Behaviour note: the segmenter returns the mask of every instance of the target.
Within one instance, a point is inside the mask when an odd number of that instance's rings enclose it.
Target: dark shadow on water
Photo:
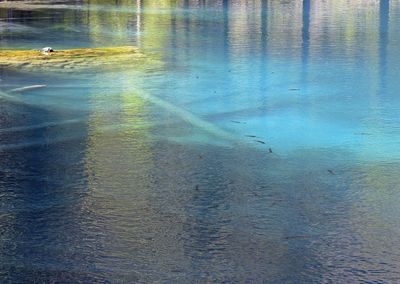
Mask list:
[[[85,122],[78,124],[51,127],[22,131],[0,133],[0,142],[2,146],[12,144],[25,146],[0,150],[0,193],[1,197],[0,250],[1,261],[0,272],[3,283],[52,282],[79,282],[104,283],[106,272],[99,272],[94,265],[101,253],[101,235],[95,238],[96,230],[88,230],[84,224],[90,225],[91,216],[83,209],[82,204],[86,194],[86,184],[82,160],[86,145],[85,141],[87,133]],[[0,110],[0,128],[7,129],[20,125],[36,125],[49,121],[56,121],[60,119],[58,112],[43,108],[3,101]],[[66,139],[56,143],[51,142],[59,136],[75,136],[75,139]]]

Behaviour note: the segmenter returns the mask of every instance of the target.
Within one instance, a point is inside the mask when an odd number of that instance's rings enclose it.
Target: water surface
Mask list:
[[[0,49],[29,49],[51,46],[55,49],[133,45],[161,60],[161,68],[119,71],[99,70],[95,74],[67,75],[30,73],[1,69],[0,89],[5,92],[21,86],[45,84],[46,88],[0,97],[0,275],[3,283],[39,282],[84,283],[222,283],[394,283],[400,281],[400,211],[399,207],[400,133],[400,84],[398,78],[400,62],[400,3],[386,0],[332,1],[102,1],[98,0],[8,7],[0,6]]]

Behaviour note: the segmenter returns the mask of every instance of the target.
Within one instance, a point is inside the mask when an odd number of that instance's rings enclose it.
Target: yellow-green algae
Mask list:
[[[53,52],[45,53],[35,50],[4,50],[0,51],[0,68],[15,69],[21,71],[38,71],[65,72],[95,71],[100,70],[105,71],[110,70],[125,70],[130,68],[135,69],[150,69],[160,67],[161,63],[155,56],[146,55],[137,48],[132,46],[125,46],[121,47],[86,48],[63,50],[57,50]]]

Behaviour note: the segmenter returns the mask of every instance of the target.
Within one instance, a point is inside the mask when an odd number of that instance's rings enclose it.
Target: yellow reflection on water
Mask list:
[[[92,112],[88,124],[88,136],[86,158],[86,162],[89,179],[89,187],[96,191],[101,190],[114,189],[113,194],[123,194],[123,191],[131,189],[131,182],[133,177],[139,172],[143,172],[142,177],[146,175],[145,170],[151,168],[152,162],[152,141],[148,139],[151,129],[151,125],[147,120],[147,103],[134,93],[123,93],[122,91],[120,95],[114,95],[106,94],[102,95],[96,94],[92,94]],[[142,178],[137,182],[147,182]],[[135,188],[140,188],[137,183]]]

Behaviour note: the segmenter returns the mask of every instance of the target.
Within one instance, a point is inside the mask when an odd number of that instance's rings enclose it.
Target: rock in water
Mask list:
[[[46,53],[50,52],[54,52],[53,48],[49,47],[45,47],[41,49],[41,52],[45,52]]]

